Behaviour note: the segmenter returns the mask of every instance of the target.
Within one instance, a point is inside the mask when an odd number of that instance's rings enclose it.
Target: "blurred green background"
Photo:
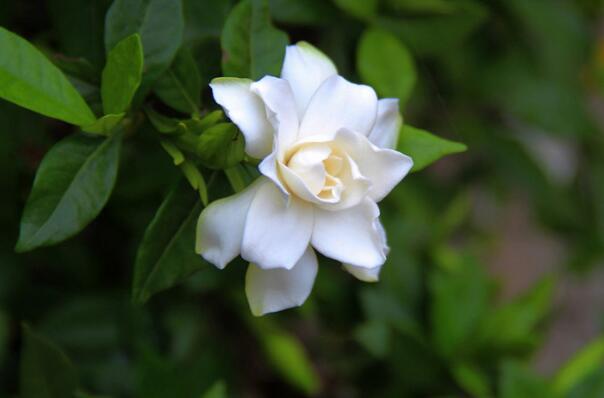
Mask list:
[[[243,292],[244,264],[240,259],[221,272],[208,265],[178,286],[153,296],[145,305],[131,304],[132,266],[146,227],[180,174],[146,125],[124,145],[117,185],[108,206],[82,233],[64,243],[25,254],[14,254],[21,213],[41,158],[54,143],[75,129],[1,101],[0,109],[0,397],[34,397],[23,392],[20,371],[51,375],[49,385],[64,376],[63,368],[78,376],[79,397],[199,398],[204,397],[414,397],[589,398],[604,397],[604,183],[604,14],[600,0],[269,0],[272,23],[289,34],[291,42],[306,40],[329,54],[345,77],[374,85],[381,96],[399,96],[406,122],[468,145],[466,153],[445,158],[429,168],[406,178],[381,206],[392,252],[378,284],[363,284],[341,271],[339,265],[323,259],[312,296],[302,308],[260,318],[250,316]],[[42,48],[69,75],[69,62],[84,57],[97,72],[104,66],[103,26],[110,0],[0,0],[0,24]],[[203,109],[215,109],[206,82],[221,74],[220,34],[235,0],[183,0],[185,31],[183,45],[192,50],[203,80]],[[98,95],[98,83],[72,76],[72,81],[90,102]]]

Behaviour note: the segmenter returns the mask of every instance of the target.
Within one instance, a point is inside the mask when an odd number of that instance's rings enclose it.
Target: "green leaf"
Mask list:
[[[378,0],[334,0],[335,4],[343,10],[356,17],[363,20],[371,19],[377,13]]]
[[[208,167],[214,169],[226,169],[234,166],[243,160],[244,156],[244,147],[245,143],[242,135],[234,124],[228,123],[219,123],[209,128],[203,132],[198,141],[197,152],[202,162]]]
[[[320,380],[307,356],[303,346],[298,339],[273,323],[261,318],[254,318],[252,321],[258,338],[259,338],[266,356],[276,371],[282,375],[290,384],[299,389],[308,395],[314,395],[318,393],[321,387]]]
[[[82,135],[70,136],[56,144],[46,155],[41,163],[34,180],[32,191],[27,201],[22,218],[19,239],[15,249],[20,252],[27,251],[42,246],[52,245],[75,235],[97,216],[107,202],[115,183],[118,168],[122,134],[115,134],[109,138],[93,137]]]
[[[367,321],[355,329],[354,334],[355,339],[373,355],[378,358],[385,358],[389,353],[391,337],[390,329],[386,322],[378,320]]]
[[[535,329],[538,324],[550,313],[554,289],[554,278],[545,278],[526,293],[510,303],[494,310],[485,322],[484,331],[484,337],[490,344],[499,348],[503,351],[507,350],[532,348],[538,340]]]
[[[389,33],[378,29],[368,29],[362,34],[357,52],[357,69],[362,79],[374,88],[381,97],[398,97],[402,105],[406,103],[412,91],[416,81],[416,70],[412,56],[406,47],[396,37]]]
[[[0,97],[32,111],[76,125],[89,125],[95,122],[96,118],[84,100],[60,70],[54,65],[38,50],[24,39],[0,26],[0,89]]]
[[[104,112],[107,114],[118,114],[127,111],[134,96],[141,82],[143,67],[143,51],[140,34],[135,33],[118,42],[109,53],[105,67],[102,74],[101,94],[102,98]]]
[[[125,114],[124,112],[117,114],[109,114],[102,117],[98,119],[94,124],[87,126],[82,127],[82,130],[86,132],[95,134],[108,135],[115,130],[119,123],[124,118]]]
[[[185,113],[191,113],[198,114],[200,105],[201,83],[201,77],[191,51],[186,48],[182,48],[177,54],[171,66],[159,79],[156,83],[154,89],[158,97],[165,103],[176,110]]]
[[[105,46],[107,53],[121,40],[135,33],[140,33],[144,54],[144,70],[143,81],[136,98],[147,93],[153,84],[169,66],[181,45],[184,28],[181,0],[115,0],[107,13],[105,24]]]
[[[506,361],[501,367],[499,387],[500,390],[499,397],[504,398],[551,398],[555,396],[548,385],[543,379],[536,375],[524,366],[512,361]]]
[[[572,389],[587,378],[591,374],[601,367],[604,361],[604,337],[600,337],[583,348],[568,362],[560,369],[554,380],[554,388],[555,392],[562,396],[569,393]]]
[[[75,369],[67,357],[52,343],[45,338],[35,333],[25,324],[23,330],[24,345],[21,357],[20,392],[21,398],[70,398],[77,388],[77,379]]]
[[[209,390],[205,392],[202,398],[227,398],[227,391],[226,384],[222,381],[217,381]]]
[[[271,24],[268,7],[266,0],[245,0],[233,8],[225,24],[221,39],[221,43],[224,55],[222,65],[224,75],[234,77],[247,77],[257,80],[266,75],[279,76],[285,52],[285,48],[289,42],[288,35],[277,29]]]
[[[144,303],[155,293],[170,288],[187,277],[194,272],[209,265],[201,257],[195,253],[195,235],[196,223],[202,209],[198,196],[186,183],[182,182],[172,190],[161,205],[145,232],[142,243],[139,247],[134,268],[133,300],[138,303]]]
[[[490,293],[490,286],[482,269],[470,256],[460,255],[453,259],[449,265],[449,269],[438,269],[432,273],[429,284],[432,298],[431,318],[434,342],[437,350],[444,356],[448,358],[453,358],[461,353],[471,351],[471,346],[481,321],[486,312]]]
[[[157,131],[163,134],[174,134],[179,132],[179,120],[174,118],[168,117],[161,114],[149,107],[145,107],[145,113],[153,126]]]
[[[207,206],[208,202],[208,195],[207,186],[205,180],[203,176],[195,164],[189,161],[185,161],[180,164],[181,170],[189,182],[192,188],[198,191],[201,199],[204,206]]]
[[[448,0],[386,0],[386,4],[391,8],[397,11],[407,11],[421,13],[430,13],[445,14],[453,12],[456,8],[456,4]]]
[[[411,172],[419,171],[424,168],[443,157],[451,154],[463,152],[468,148],[463,144],[441,138],[425,131],[408,125],[404,125],[401,130],[397,149],[401,152],[409,156],[413,159],[414,165]]]
[[[481,369],[473,365],[466,363],[459,363],[452,366],[451,370],[454,377],[461,387],[473,397],[482,398],[488,398],[492,397],[490,390],[488,378],[481,370]]]
[[[177,166],[181,165],[185,160],[184,154],[182,152],[179,148],[169,141],[165,140],[161,140],[160,143],[166,152],[172,157],[174,165]]]

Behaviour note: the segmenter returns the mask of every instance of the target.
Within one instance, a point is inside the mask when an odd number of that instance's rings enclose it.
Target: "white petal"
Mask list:
[[[250,89],[260,97],[267,109],[267,117],[273,126],[274,130],[278,132],[278,145],[287,147],[296,139],[299,125],[296,105],[292,91],[287,81],[271,76],[266,76],[259,81],[252,83]]]
[[[383,264],[386,257],[383,241],[374,221],[379,217],[379,209],[373,201],[366,199],[357,206],[343,210],[334,211],[315,209],[315,222],[311,240],[313,247],[327,257],[352,265],[368,268],[373,268]]]
[[[299,138],[319,136],[333,137],[339,129],[346,128],[367,135],[375,123],[377,112],[377,97],[374,90],[369,86],[350,83],[340,76],[335,75],[327,79],[319,88],[311,100],[300,126]]]
[[[317,259],[310,245],[292,269],[263,269],[253,264],[249,265],[246,275],[246,294],[252,313],[258,316],[302,305],[308,297],[312,289],[318,268]]]
[[[260,173],[272,180],[283,193],[284,195],[289,196],[289,192],[285,185],[281,182],[281,178],[279,175],[278,166],[279,150],[276,146],[272,153],[267,156],[258,166]]]
[[[344,269],[358,279],[365,282],[377,282],[379,279],[379,275],[383,266],[382,265],[375,267],[371,268],[361,267],[350,264],[342,264]],[[377,231],[379,235],[379,240],[386,256],[389,253],[390,249],[387,244],[386,239],[386,234],[384,228],[377,217],[374,221],[374,227]]]
[[[239,128],[242,132],[245,138],[245,147],[246,153],[255,158],[261,159],[270,153],[273,142],[274,130],[267,117],[266,112],[266,108],[261,98],[250,90],[252,81],[248,79],[232,78],[217,78],[212,80],[210,85],[216,102],[223,107],[227,115]]]
[[[300,42],[286,48],[286,53],[282,70],[281,77],[289,82],[295,96],[299,118],[301,119],[305,112],[309,102],[313,95],[319,87],[328,77],[337,74],[336,68],[332,61],[324,54],[313,46],[306,42]]]
[[[382,266],[373,267],[373,268],[360,267],[349,264],[343,264],[343,268],[358,279],[365,282],[377,282],[379,279],[379,274],[381,270]]]
[[[337,146],[346,152],[355,162],[358,166],[361,174],[372,183],[369,193],[370,197],[377,202],[383,199],[408,173],[413,166],[413,162],[411,158],[397,151],[389,149],[381,149],[371,143],[365,136],[349,130],[342,129],[337,134],[335,139]]]
[[[251,203],[258,190],[262,184],[271,184],[266,179],[260,178],[244,190],[232,196],[215,201],[203,210],[198,220],[196,238],[196,252],[209,262],[222,269],[240,253],[246,217]]]
[[[288,200],[273,183],[261,185],[249,209],[245,226],[241,254],[243,258],[265,269],[274,268],[284,268],[291,269],[302,255],[309,243],[313,222],[313,209],[310,204],[293,197]]]
[[[402,125],[402,117],[399,110],[399,100],[394,98],[386,98],[378,101],[378,109],[377,118],[374,126],[368,136],[369,140],[375,145],[381,148],[396,149],[400,129]]]

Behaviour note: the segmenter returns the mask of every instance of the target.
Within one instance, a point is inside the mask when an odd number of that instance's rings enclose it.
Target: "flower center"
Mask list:
[[[334,149],[327,143],[309,143],[299,146],[286,162],[286,164],[294,173],[300,177],[311,193],[325,200],[334,201],[338,201],[344,188],[341,175],[345,167],[345,155]]]

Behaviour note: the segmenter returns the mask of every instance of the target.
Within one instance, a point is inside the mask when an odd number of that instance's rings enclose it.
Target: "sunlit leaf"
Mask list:
[[[0,97],[32,111],[76,125],[88,125],[93,124],[96,118],[81,96],[58,68],[54,65],[38,50],[24,39],[0,26],[0,89]]]

